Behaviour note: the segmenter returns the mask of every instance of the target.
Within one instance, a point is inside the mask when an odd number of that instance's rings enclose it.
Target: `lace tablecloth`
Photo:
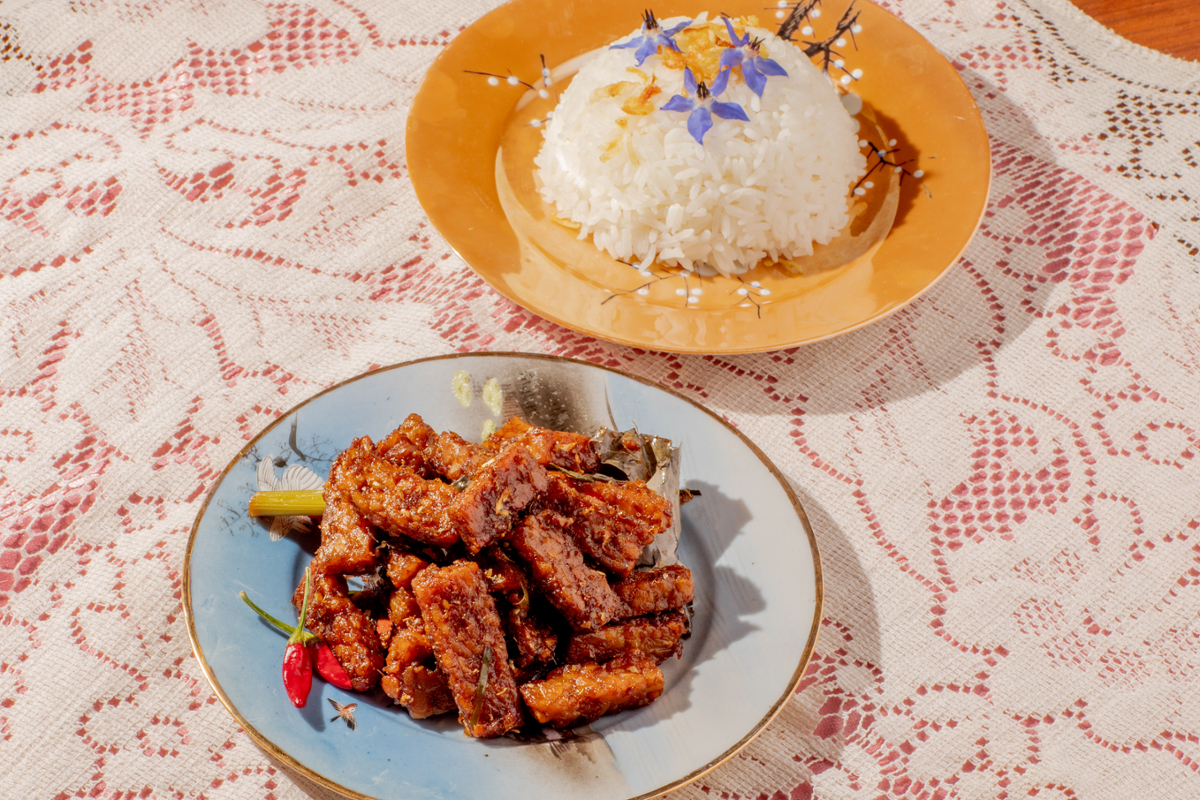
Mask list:
[[[812,520],[824,559],[827,595],[821,640],[806,677],[780,717],[739,756],[675,794],[687,798],[1197,798],[1200,788],[1200,283],[1195,264],[1200,242],[1200,69],[1117,40],[1063,0],[886,2],[954,62],[980,106],[991,137],[995,173],[987,219],[963,258],[927,296],[890,318],[844,337],[798,349],[739,357],[675,356],[604,343],[552,325],[502,299],[458,259],[425,220],[405,171],[405,115],[426,66],[456,33],[491,7],[490,1],[7,1],[0,10],[0,582],[0,795],[13,798],[289,798],[330,796],[260,751],[216,699],[191,652],[181,611],[181,574],[188,532],[208,488],[249,437],[302,398],[375,366],[452,351],[511,350],[564,354],[620,368],[678,390],[738,424],[790,478]]]

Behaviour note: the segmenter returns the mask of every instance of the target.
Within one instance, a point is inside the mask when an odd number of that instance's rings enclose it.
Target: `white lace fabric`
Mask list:
[[[1200,796],[1200,383],[1200,68],[1123,42],[1061,0],[884,2],[956,64],[981,108],[993,144],[993,188],[986,220],[962,259],[925,297],[880,324],[802,349],[734,357],[681,356],[630,349],[574,333],[535,317],[492,292],[427,224],[405,173],[404,118],[424,70],[450,39],[495,3],[437,0],[425,3],[225,0],[209,3],[36,0],[0,5],[0,769],[5,797],[323,798],[328,795],[258,750],[216,699],[192,655],[181,611],[181,573],[189,530],[209,487],[245,442],[290,406],[335,383],[383,364],[454,351],[515,350],[569,355],[620,368],[678,390],[730,419],[765,451],[797,488],[822,548],[827,596],[821,637],[808,674],[780,717],[744,752],[675,795],[692,798],[1192,798]]]

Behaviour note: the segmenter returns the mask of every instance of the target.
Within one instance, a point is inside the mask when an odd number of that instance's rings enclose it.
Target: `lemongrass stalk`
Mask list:
[[[261,491],[253,494],[249,502],[249,515],[259,517],[284,516],[318,516],[324,514],[325,506],[322,490],[280,490],[278,491]]]

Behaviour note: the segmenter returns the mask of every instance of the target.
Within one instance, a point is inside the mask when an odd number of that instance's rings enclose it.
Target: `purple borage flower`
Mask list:
[[[722,54],[719,64],[721,69],[729,69],[740,64],[745,83],[761,98],[766,84],[767,76],[787,76],[786,72],[776,61],[758,55],[762,40],[758,39],[751,40],[749,32],[739,38],[735,33],[732,23],[728,17],[722,17],[734,47]]]
[[[643,24],[641,30],[641,36],[635,36],[627,42],[611,45],[609,49],[627,49],[636,47],[635,57],[637,66],[641,66],[646,58],[657,53],[657,49],[661,45],[679,53],[679,49],[672,37],[681,30],[691,24],[691,20],[686,20],[668,30],[661,29],[656,18],[651,10],[646,10],[643,15]]]
[[[704,136],[713,124],[711,117],[713,113],[721,119],[750,121],[742,107],[737,103],[717,101],[713,99],[725,90],[730,73],[730,69],[723,69],[714,81],[711,90],[702,81],[698,85],[690,68],[684,68],[684,88],[692,97],[675,95],[660,108],[664,111],[690,112],[687,125],[689,133],[702,145]]]

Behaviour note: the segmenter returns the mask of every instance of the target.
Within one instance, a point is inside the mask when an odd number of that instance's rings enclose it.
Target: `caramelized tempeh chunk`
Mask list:
[[[526,517],[511,534],[508,541],[529,568],[532,581],[577,631],[589,631],[604,625],[621,609],[621,602],[610,587],[604,574],[587,566],[582,553],[571,537],[564,532],[565,519],[552,511],[544,510]]]
[[[386,570],[387,576],[394,587],[408,589],[414,576],[431,563],[427,560],[418,556],[393,546],[389,551],[387,561]]]
[[[405,669],[399,680],[400,691],[399,701],[414,719],[423,719],[455,710],[456,706],[446,678],[439,670],[418,663]]]
[[[385,662],[375,623],[368,615],[356,607],[349,597],[343,576],[313,571],[313,585],[306,627],[322,639],[330,648],[347,673],[355,690],[368,691],[376,685]],[[293,597],[293,604],[300,608],[303,601],[304,587],[302,582]]]
[[[463,542],[472,555],[507,534],[515,523],[518,512],[524,509],[536,495],[545,490],[547,480],[546,471],[523,446],[517,444],[508,447],[480,468],[472,478],[470,483],[454,500],[450,513]]]
[[[604,663],[570,664],[554,670],[543,680],[529,682],[521,687],[521,694],[528,708],[538,722],[558,727],[589,722],[614,711],[642,706],[651,702],[663,692],[664,677],[653,659],[638,655],[620,657]]]
[[[425,450],[436,435],[433,429],[416,413],[409,415],[400,426],[377,444],[376,451],[381,458],[397,466],[409,467],[424,477],[432,477],[427,471]]]
[[[526,586],[527,581],[523,572],[499,547],[494,546],[485,549],[478,554],[476,561],[480,566],[491,592],[501,594],[516,592],[522,594],[527,591]]]
[[[694,600],[694,588],[691,570],[681,565],[671,565],[664,567],[635,573],[625,580],[612,584],[612,588],[625,605],[616,617],[623,618],[648,615],[682,607]]]
[[[649,657],[660,663],[670,656],[678,653],[681,639],[688,632],[689,624],[686,615],[680,611],[672,611],[657,616],[625,620],[613,623],[593,632],[573,635],[568,646],[567,659],[568,663],[603,662],[630,653],[639,653]]]
[[[329,478],[322,491],[326,507],[320,523],[321,543],[315,555],[313,567],[315,572],[328,572],[334,574],[363,574],[373,571],[376,565],[376,541],[370,525],[355,506],[348,491],[347,458],[342,454],[332,464]]]
[[[670,526],[672,513],[670,504],[639,481],[617,483],[577,481],[561,474],[551,474],[548,488],[548,503],[557,511],[571,519],[568,530],[584,552],[611,573],[623,578],[631,574],[644,547],[653,541],[656,535]]]
[[[508,659],[505,640],[497,610],[478,565],[470,561],[458,561],[447,567],[429,567],[415,577],[412,585],[440,671],[446,676],[459,711],[459,719],[470,737],[496,737],[520,725],[523,719],[516,686]],[[490,661],[486,680],[480,680],[486,652]],[[482,685],[481,697],[476,698]]]
[[[535,665],[552,663],[555,659],[558,638],[553,629],[529,609],[518,606],[509,606],[504,615],[503,620],[506,633],[515,645],[518,653],[514,660],[514,667],[525,668]]]
[[[582,473],[595,472],[600,466],[599,455],[594,442],[587,436],[568,432],[556,431],[530,425],[515,416],[493,433],[484,444],[496,450],[514,441],[524,445],[541,465],[552,465]]]
[[[459,538],[447,513],[456,494],[454,489],[438,480],[426,480],[409,467],[395,465],[383,459],[376,453],[369,437],[361,437],[337,458],[342,464],[341,478],[338,482],[359,511],[368,521],[391,534],[402,535],[423,542],[443,547],[451,546]],[[327,486],[333,483],[333,472]]]
[[[415,599],[408,589],[398,587],[393,590],[389,598],[388,613],[388,618],[396,628],[405,626],[411,620],[421,621],[420,611]]]
[[[421,625],[398,628],[393,635],[389,647],[386,662],[383,669],[382,686],[386,694],[400,703],[400,680],[405,670],[430,658],[434,653]]]
[[[452,482],[474,475],[483,464],[497,454],[483,446],[468,442],[454,432],[444,432],[437,435],[426,451],[427,462],[437,474]]]

